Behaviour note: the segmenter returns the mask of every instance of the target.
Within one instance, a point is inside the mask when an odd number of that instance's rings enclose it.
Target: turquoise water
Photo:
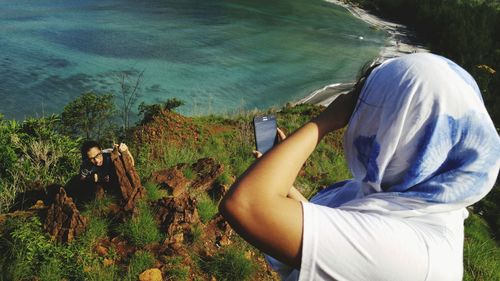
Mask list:
[[[353,80],[360,66],[377,55],[385,40],[385,33],[371,29],[367,24],[353,17],[346,10],[321,0],[270,1],[248,0],[179,1],[171,0],[143,1],[89,0],[85,1],[29,0],[12,1],[0,0],[0,92],[0,112],[8,118],[21,118],[61,112],[65,104],[87,91],[119,93],[119,73],[127,72],[133,81],[139,72],[144,71],[139,101],[154,103],[173,97],[181,98],[187,104],[180,108],[183,113],[193,115],[276,106],[300,99],[316,89],[328,84]]]

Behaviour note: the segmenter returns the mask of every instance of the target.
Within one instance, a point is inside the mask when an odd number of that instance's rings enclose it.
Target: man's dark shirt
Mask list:
[[[95,174],[97,174],[97,183],[108,183],[116,178],[116,175],[113,163],[111,159],[111,154],[108,152],[102,152],[103,161],[103,165],[99,166],[94,165],[90,160],[86,159],[82,162],[80,169],[80,173],[81,179],[87,182],[95,183]]]

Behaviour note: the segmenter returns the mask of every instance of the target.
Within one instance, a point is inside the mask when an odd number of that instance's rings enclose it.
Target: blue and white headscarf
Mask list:
[[[373,70],[362,89],[361,94],[345,135],[344,146],[348,164],[353,175],[353,179],[336,184],[312,197],[311,202],[322,205],[362,211],[376,211],[398,216],[410,216],[456,210],[477,202],[490,191],[498,175],[500,163],[500,138],[486,110],[478,87],[473,78],[463,69],[448,59],[433,54],[419,53],[388,60]]]

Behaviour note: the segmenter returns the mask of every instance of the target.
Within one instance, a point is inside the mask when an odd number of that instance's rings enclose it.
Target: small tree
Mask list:
[[[140,90],[142,82],[144,70],[138,73],[136,72],[128,72],[124,71],[119,74],[120,93],[121,99],[121,116],[123,124],[123,131],[125,135],[130,126],[130,114],[133,106],[137,100],[140,95]]]
[[[143,102],[138,106],[139,114],[139,115],[143,114],[143,117],[140,123],[145,124],[153,120],[154,117],[159,115],[163,111],[172,111],[172,110],[185,104],[184,101],[180,100],[176,98],[172,98],[168,99],[162,103],[148,105]]]
[[[113,126],[113,118],[115,114],[114,96],[111,94],[98,95],[94,93],[90,92],[80,96],[65,106],[61,117],[63,131],[76,137],[81,136],[85,137],[87,139],[94,139],[101,140],[105,133],[109,133]]]

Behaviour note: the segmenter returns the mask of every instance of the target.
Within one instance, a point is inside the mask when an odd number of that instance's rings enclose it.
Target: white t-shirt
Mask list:
[[[389,216],[371,212],[363,212],[327,207],[302,201],[304,221],[301,268],[300,272],[289,267],[271,258],[267,258],[272,267],[278,271],[284,280],[353,280],[360,281],[364,280],[377,281],[403,280],[407,281],[418,280],[461,280],[463,273],[462,257],[463,247],[463,222],[468,214],[465,209],[444,213],[405,218]]]

